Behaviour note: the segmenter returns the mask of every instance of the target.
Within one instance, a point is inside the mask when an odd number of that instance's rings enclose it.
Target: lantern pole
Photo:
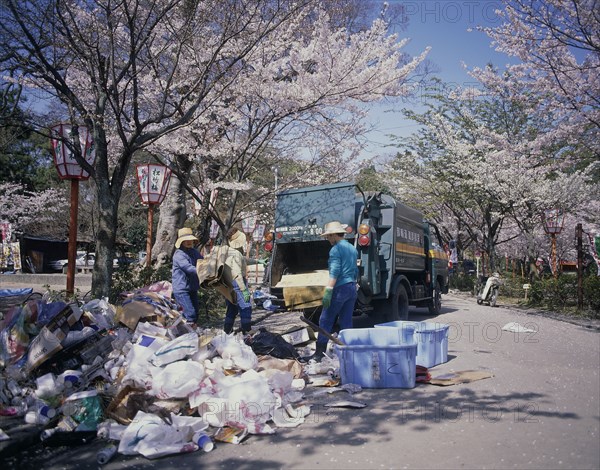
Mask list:
[[[79,190],[79,179],[88,180],[89,175],[81,166],[73,154],[73,150],[66,142],[70,140],[73,146],[80,146],[82,158],[92,166],[95,161],[95,149],[92,137],[87,127],[67,124],[59,124],[51,127],[51,139],[54,164],[61,179],[71,179],[69,234],[67,260],[67,273],[66,288],[67,296],[73,296],[74,290],[76,267],[77,230]]]
[[[143,204],[148,204],[147,225],[146,262],[146,267],[151,267],[152,253],[153,217],[154,207],[162,202],[166,195],[169,185],[171,174],[171,170],[167,167],[163,165],[151,164],[142,164],[136,166],[136,172],[138,180],[138,186],[139,194]]]
[[[70,204],[69,235],[68,248],[68,255],[66,289],[68,296],[72,296],[74,294],[75,272],[77,236],[78,210],[79,188],[79,180],[74,178],[71,179]]]
[[[551,236],[551,259],[553,275],[555,279],[558,278],[558,274],[556,242],[556,237],[562,230],[564,222],[564,214],[558,209],[551,209],[544,212],[543,217],[545,232]]]
[[[556,235],[555,233],[551,233],[551,256],[553,272],[553,275],[555,279],[558,277],[557,267],[556,250]]]
[[[153,214],[154,204],[149,203],[148,206],[147,229],[147,233],[146,256],[146,267],[151,267],[152,244],[153,222]]]

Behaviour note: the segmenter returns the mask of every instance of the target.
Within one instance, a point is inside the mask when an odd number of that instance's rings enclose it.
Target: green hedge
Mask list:
[[[522,286],[528,282],[520,277],[512,277],[512,272],[502,276],[503,283],[499,292],[500,297],[510,298],[524,303],[530,307],[546,309],[561,312],[569,312],[577,310],[578,296],[577,275],[563,274],[556,279],[552,277],[539,279],[530,284],[527,301],[525,302],[525,291]],[[585,275],[583,281],[583,310],[579,313],[587,314],[594,318],[600,318],[600,276],[592,275]],[[450,288],[475,294],[476,277],[460,274],[450,275]]]

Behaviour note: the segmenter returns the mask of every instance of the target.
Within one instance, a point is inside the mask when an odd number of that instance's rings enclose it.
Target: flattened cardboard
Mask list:
[[[493,374],[487,371],[475,370],[467,370],[465,371],[459,371],[452,373],[445,374],[432,378],[428,383],[433,384],[431,385],[446,386],[473,382],[475,381],[493,377]]]

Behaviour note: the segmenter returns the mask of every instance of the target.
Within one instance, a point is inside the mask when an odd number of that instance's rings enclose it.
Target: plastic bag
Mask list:
[[[114,318],[116,313],[113,307],[109,304],[107,298],[95,299],[83,305],[82,310],[84,311],[84,315],[89,318],[99,329],[111,329],[115,324]]]
[[[188,361],[180,361],[170,364],[159,370],[152,378],[152,394],[160,398],[185,398],[193,392],[200,388],[202,382],[205,376],[204,367],[195,361],[190,360]]]
[[[98,425],[103,419],[103,412],[100,400],[96,390],[88,391],[75,393],[69,396],[65,401],[63,408],[63,413],[67,410],[70,417],[77,422],[77,427],[73,430],[78,431],[96,431]]]
[[[192,452],[198,450],[198,446],[191,441],[194,432],[190,426],[172,426],[167,424],[158,416],[139,411],[135,416],[132,422],[125,430],[122,435],[119,445],[118,452],[125,455],[131,455],[140,454],[150,459],[172,454]]]
[[[185,357],[193,355],[198,351],[198,337],[197,333],[193,332],[179,337],[169,342],[155,352],[154,353],[150,360],[155,366],[163,366],[185,358]]]
[[[246,343],[251,347],[255,354],[260,355],[271,355],[271,356],[283,359],[297,359],[299,355],[293,345],[287,342],[281,335],[269,332],[264,328],[260,328],[259,333],[246,339]]]
[[[252,349],[252,348],[245,344],[241,338],[242,336],[228,335],[224,333],[213,338],[210,342],[224,360],[231,360],[235,366],[242,370],[248,370],[255,369],[258,364],[258,359]]]

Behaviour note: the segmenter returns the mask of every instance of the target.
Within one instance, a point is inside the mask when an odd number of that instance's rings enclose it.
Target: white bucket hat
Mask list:
[[[191,228],[183,228],[178,230],[178,238],[175,243],[175,247],[178,249],[183,241],[191,240],[195,241],[199,240],[193,235],[192,230]]]
[[[324,227],[324,232],[320,235],[322,236],[326,236],[332,234],[347,234],[346,230],[347,224],[342,224],[338,221],[334,221],[327,223]]]
[[[236,249],[243,248],[245,249],[247,241],[247,239],[245,233],[239,230],[230,238],[228,243],[231,248]]]

